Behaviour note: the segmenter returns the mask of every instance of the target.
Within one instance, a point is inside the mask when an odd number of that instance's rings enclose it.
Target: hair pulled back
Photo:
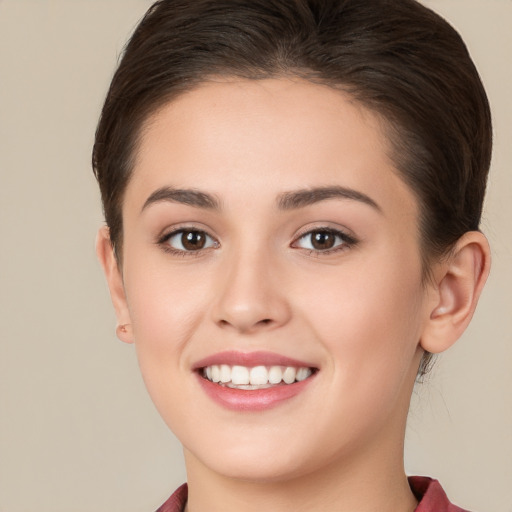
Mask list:
[[[291,76],[301,78],[342,90],[384,119],[397,171],[417,196],[419,204],[422,253],[426,267],[430,258],[445,254],[461,235],[479,227],[491,154],[492,130],[488,101],[477,71],[460,36],[445,20],[414,0],[183,0],[160,0],[149,9],[126,46],[106,98],[97,130],[93,153],[93,168],[100,186],[105,216],[117,257],[121,258],[123,227],[122,210],[123,196],[131,175],[140,132],[148,117],[167,102],[214,76],[260,79]]]

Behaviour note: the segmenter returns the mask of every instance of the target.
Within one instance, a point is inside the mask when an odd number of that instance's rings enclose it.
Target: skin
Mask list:
[[[188,511],[262,510],[413,511],[417,503],[407,484],[403,466],[403,442],[410,397],[423,350],[439,352],[449,347],[462,333],[470,319],[489,269],[489,249],[481,233],[468,233],[458,243],[450,257],[432,265],[432,282],[423,283],[416,198],[395,171],[382,121],[338,91],[298,80],[277,79],[264,81],[222,80],[208,82],[163,107],[146,122],[123,205],[124,234],[122,268],[117,267],[106,228],[99,232],[98,253],[108,279],[123,341],[134,342],[145,383],[159,412],[184,446],[189,488]],[[272,408],[257,412],[228,410],[210,399],[202,390],[193,367],[197,361],[227,349],[245,352],[263,350],[306,361],[319,370],[301,394]],[[283,194],[324,187],[342,187],[351,196],[317,197],[313,203],[283,207]],[[179,198],[147,200],[161,189],[202,191],[218,206],[185,204]],[[180,237],[163,238],[178,229],[199,230],[208,234],[206,248],[187,252],[179,245]],[[314,250],[309,232],[323,228],[340,231],[332,251]]]

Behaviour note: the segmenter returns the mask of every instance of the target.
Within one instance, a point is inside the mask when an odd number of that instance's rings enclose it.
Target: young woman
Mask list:
[[[132,36],[111,84],[97,132],[93,158],[108,226],[100,230],[97,246],[117,315],[119,339],[135,344],[142,374],[157,409],[184,446],[188,485],[180,488],[159,510],[196,512],[237,510],[398,512],[457,511],[435,480],[404,475],[403,446],[409,402],[416,377],[427,371],[433,354],[444,351],[456,341],[470,321],[489,270],[489,246],[478,230],[491,151],[491,123],[486,94],[461,38],[443,19],[413,0],[252,0],[163,0],[152,6]]]

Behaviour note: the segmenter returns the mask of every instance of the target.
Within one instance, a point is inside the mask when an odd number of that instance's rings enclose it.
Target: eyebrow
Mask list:
[[[277,204],[279,209],[284,210],[290,210],[302,208],[323,201],[330,199],[344,199],[358,201],[368,205],[382,213],[380,206],[371,198],[365,194],[350,188],[338,186],[321,187],[311,188],[283,193],[278,198]],[[160,202],[170,202],[188,205],[209,210],[220,210],[220,203],[218,199],[207,193],[192,189],[179,189],[168,186],[157,189],[146,200],[141,210],[141,212],[151,205]]]
[[[329,199],[344,199],[358,201],[370,206],[382,214],[382,208],[371,198],[365,194],[353,189],[339,186],[327,186],[325,187],[320,187],[287,192],[281,195],[278,200],[278,207],[283,210],[290,210],[305,207]]]
[[[193,189],[179,189],[168,186],[162,187],[153,192],[146,200],[141,210],[141,212],[151,205],[160,202],[170,202],[184,204],[200,208],[211,210],[220,210],[220,202],[212,195]]]

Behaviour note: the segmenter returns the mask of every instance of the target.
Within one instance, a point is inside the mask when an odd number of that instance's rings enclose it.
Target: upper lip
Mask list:
[[[236,351],[224,351],[206,357],[194,363],[192,369],[195,370],[214,365],[226,364],[232,366],[236,365],[248,367],[263,366],[285,366],[301,368],[315,368],[315,366],[308,362],[302,361],[282,355],[265,351],[244,352]]]

